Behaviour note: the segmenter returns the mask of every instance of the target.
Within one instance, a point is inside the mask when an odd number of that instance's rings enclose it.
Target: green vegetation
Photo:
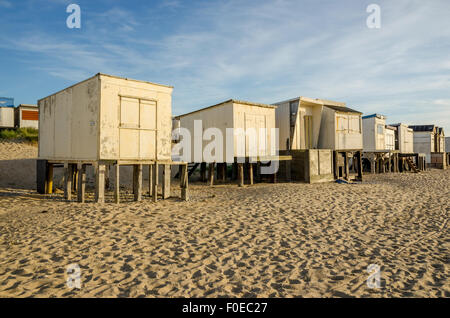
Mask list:
[[[18,128],[20,129],[6,130],[0,130],[0,140],[20,140],[35,143],[38,141],[38,130],[33,128]]]

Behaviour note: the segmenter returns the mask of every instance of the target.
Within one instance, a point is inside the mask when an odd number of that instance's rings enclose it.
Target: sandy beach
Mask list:
[[[0,146],[0,297],[311,297],[450,297],[450,233],[449,226],[450,170],[433,170],[416,174],[409,173],[367,176],[362,184],[340,184],[332,183],[313,185],[297,183],[261,184],[240,188],[235,185],[219,185],[210,187],[195,182],[190,188],[191,202],[179,200],[178,182],[173,184],[173,198],[154,204],[146,196],[141,204],[130,201],[119,204],[66,203],[61,192],[46,196],[35,193],[35,162],[37,146],[2,142]],[[81,289],[68,289],[66,269],[69,264],[78,264],[81,269]],[[373,289],[367,287],[367,268],[371,263],[381,267],[381,287]]]

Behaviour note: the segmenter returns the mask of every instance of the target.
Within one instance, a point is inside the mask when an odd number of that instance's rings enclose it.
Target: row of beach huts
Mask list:
[[[15,107],[13,98],[0,97],[0,129],[28,128],[38,129],[38,109],[37,105],[33,105],[21,104]]]
[[[171,180],[179,177],[182,199],[188,200],[188,180],[195,177],[210,184],[233,181],[241,185],[267,180],[273,183],[277,180],[296,181],[311,183],[339,180],[346,182],[362,180],[365,173],[418,172],[431,167],[445,169],[449,161],[443,128],[433,125],[410,126],[401,123],[389,124],[385,115],[375,114],[367,116],[341,102],[303,97],[298,97],[269,105],[233,99],[179,116],[172,117],[172,87],[153,83],[99,74],[38,101],[39,113],[39,159],[37,163],[37,189],[40,194],[53,193],[53,168],[64,167],[64,190],[66,199],[70,201],[75,193],[79,202],[85,202],[87,173],[89,166],[95,178],[95,202],[105,202],[105,188],[112,188],[115,203],[121,202],[121,166],[132,166],[132,187],[134,200],[141,201],[146,195],[156,201],[158,197],[167,198],[171,196]],[[191,151],[187,154],[174,153],[187,136],[176,132],[190,131],[191,144],[207,148],[213,137],[204,137],[210,128],[220,131],[225,140],[213,152],[222,156],[204,156],[201,152]],[[227,128],[264,131],[255,137],[257,142],[246,135],[242,138],[227,132]],[[270,175],[262,171],[275,163],[278,169]],[[194,133],[201,119],[201,137]],[[143,179],[148,180],[148,188],[143,188]],[[278,135],[272,129],[278,127]]]

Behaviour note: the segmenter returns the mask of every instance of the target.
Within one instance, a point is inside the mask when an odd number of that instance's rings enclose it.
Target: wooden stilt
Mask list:
[[[104,203],[105,201],[105,165],[103,164],[97,164],[96,167],[96,202],[99,203]]]
[[[239,186],[242,187],[244,186],[244,172],[243,165],[242,163],[238,163],[237,165],[238,171],[238,176]]]
[[[251,163],[249,163],[249,177],[250,185],[253,185],[254,184],[253,175],[253,164]]]
[[[181,190],[181,199],[187,201],[189,201],[188,184],[188,165],[186,164],[182,164],[184,165],[181,165],[180,184]]]
[[[53,192],[53,164],[48,164],[47,171],[47,179],[46,183],[47,187],[46,192],[48,194],[52,194]]]
[[[73,164],[72,167],[73,174],[72,191],[77,192],[78,180],[78,169],[77,165]]]
[[[159,173],[159,166],[156,162],[153,166],[153,192],[152,194],[153,202],[157,202],[158,200],[158,191]]]
[[[77,190],[78,194],[77,201],[80,203],[85,203],[85,197],[86,177],[86,165],[79,163],[78,166],[78,183]]]
[[[118,163],[113,167],[115,167],[115,171],[114,190],[114,195],[115,203],[118,204],[120,203],[120,166]]]
[[[153,187],[153,165],[149,165],[149,196],[152,197],[153,193],[152,189]]]
[[[363,168],[362,157],[362,153],[360,150],[357,154],[358,170],[358,180],[361,181],[363,180]]]
[[[209,182],[210,186],[213,186],[214,184],[214,177],[215,167],[215,163],[209,163],[209,176],[208,174]]]
[[[170,165],[166,165],[168,164],[164,165],[163,166],[163,178],[162,193],[163,199],[167,199],[170,198],[171,194],[171,169]]]
[[[73,175],[73,171],[72,164],[65,163],[64,166],[65,185],[64,188],[64,196],[66,200],[71,201],[72,197],[72,187]]]
[[[110,188],[110,165],[106,165],[105,168],[105,186],[108,191]]]
[[[138,202],[142,201],[142,164],[137,164],[139,165],[133,165],[133,180],[134,196],[134,200]]]

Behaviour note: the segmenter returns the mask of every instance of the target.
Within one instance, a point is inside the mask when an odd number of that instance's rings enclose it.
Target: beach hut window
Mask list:
[[[378,124],[377,127],[377,133],[381,135],[384,134],[384,125]]]
[[[361,133],[361,125],[359,116],[350,116],[349,123],[349,131],[352,133]]]

